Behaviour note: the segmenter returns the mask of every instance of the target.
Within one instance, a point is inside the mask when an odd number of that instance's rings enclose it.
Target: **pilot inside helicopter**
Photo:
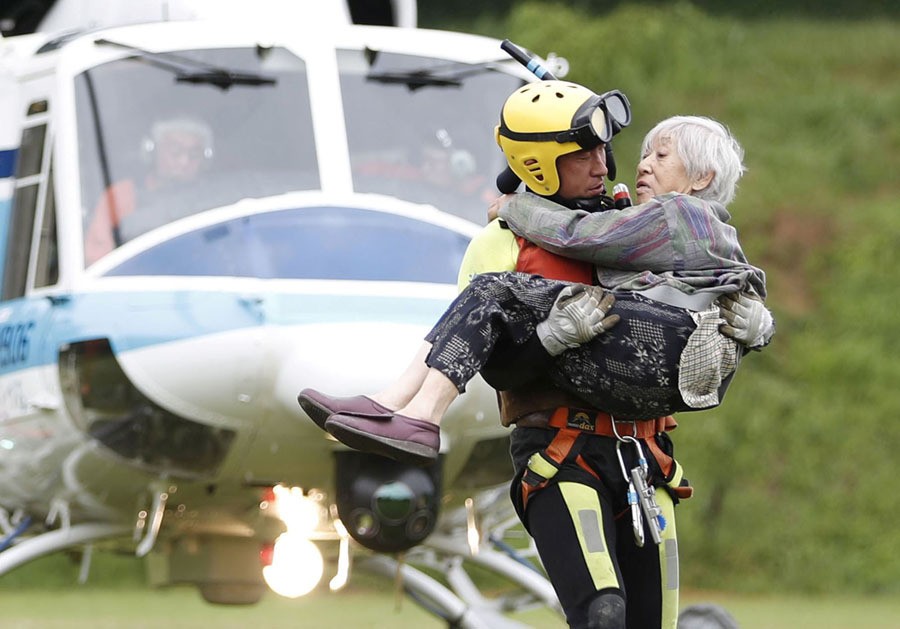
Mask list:
[[[162,200],[174,200],[175,196],[186,192],[208,166],[213,157],[213,133],[208,124],[194,118],[180,116],[156,121],[141,145],[141,155],[149,170],[143,178],[129,178],[112,183],[105,191],[96,205],[85,234],[85,263],[89,265],[122,243],[165,221],[168,217],[154,219],[151,212],[160,209]]]

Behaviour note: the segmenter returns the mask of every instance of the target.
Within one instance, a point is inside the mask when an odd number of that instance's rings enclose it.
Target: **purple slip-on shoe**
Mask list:
[[[329,416],[337,413],[370,417],[390,417],[394,412],[363,395],[347,397],[337,397],[329,396],[313,389],[308,388],[302,390],[298,396],[298,401],[300,405],[307,414],[321,429],[325,430],[325,423]]]
[[[390,417],[365,417],[356,415],[334,414],[325,423],[325,429],[345,445],[361,451],[379,454],[406,463],[422,466],[433,463],[437,459],[440,446],[440,433],[438,425],[428,421],[396,414]]]

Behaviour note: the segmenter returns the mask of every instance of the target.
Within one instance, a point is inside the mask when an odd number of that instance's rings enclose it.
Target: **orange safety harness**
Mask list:
[[[662,450],[654,438],[657,433],[674,429],[678,425],[672,416],[640,421],[615,421],[613,417],[606,413],[562,406],[555,409],[548,421],[545,413],[530,413],[539,426],[557,428],[557,433],[547,448],[531,456],[522,480],[522,502],[524,508],[533,493],[547,486],[560,467],[567,462],[574,463],[595,478],[600,478],[580,454],[584,441],[591,434],[616,438],[631,437],[644,442],[666,478],[671,476],[675,460]],[[587,262],[566,258],[543,249],[520,236],[516,236],[519,250],[515,271],[540,275],[547,278],[587,284],[593,284],[593,265]],[[689,498],[694,490],[690,487],[667,487],[677,498]],[[515,422],[519,426],[526,426],[527,422],[520,419]]]
[[[537,491],[547,486],[560,468],[567,463],[573,463],[599,480],[599,476],[583,458],[580,453],[587,435],[600,435],[614,438],[631,437],[643,441],[658,464],[665,477],[669,477],[675,464],[674,459],[660,448],[654,437],[658,433],[674,429],[678,425],[672,416],[640,421],[617,421],[607,413],[567,407],[558,407],[550,416],[547,426],[558,430],[548,448],[534,454],[530,458],[521,482],[523,506],[527,506],[528,499]],[[668,487],[678,498],[690,498],[694,488],[688,487]]]

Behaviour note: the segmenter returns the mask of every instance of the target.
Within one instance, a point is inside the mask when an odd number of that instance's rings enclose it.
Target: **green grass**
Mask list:
[[[690,592],[682,594],[682,607],[692,604],[713,603],[723,606],[734,618],[742,629],[796,629],[801,628],[830,629],[897,629],[900,617],[900,601],[893,597],[869,597],[827,596],[808,597],[772,594],[763,596],[755,596],[716,592],[712,593]]]
[[[6,629],[187,629],[199,627],[222,629],[254,627],[269,629],[291,628],[340,629],[424,629],[446,627],[446,623],[431,616],[407,598],[398,602],[389,585],[369,582],[337,594],[317,592],[306,598],[291,600],[268,594],[259,605],[244,607],[225,607],[209,605],[190,587],[153,590],[140,587],[120,588],[74,586],[64,590],[14,589],[0,587],[0,625]],[[877,598],[765,596],[747,596],[715,592],[687,592],[681,604],[712,603],[724,606],[743,629],[795,629],[799,627],[815,627],[819,629],[888,629],[897,627],[900,616],[900,602],[894,598]],[[538,609],[514,615],[514,619],[533,627],[550,629],[563,627],[564,623],[547,609]]]
[[[0,591],[0,611],[3,627],[9,629],[128,629],[152,628],[183,629],[198,627],[213,627],[220,629],[255,627],[270,629],[305,627],[320,629],[351,627],[358,628],[425,628],[443,626],[410,601],[403,601],[398,610],[391,593],[354,590],[338,595],[323,593],[297,600],[285,599],[271,593],[255,606],[227,607],[210,605],[202,600],[192,587],[179,587],[157,591],[144,589],[116,590],[77,588],[61,592],[51,592],[34,590]]]
[[[257,606],[217,606],[206,603],[192,586],[152,589],[143,585],[143,565],[132,557],[108,552],[96,552],[88,584],[77,585],[78,564],[62,553],[45,557],[11,572],[0,580],[0,628],[9,629],[191,629],[196,627],[277,629],[284,628],[345,629],[426,629],[447,627],[446,623],[429,614],[408,597],[397,598],[392,582],[357,569],[348,587],[336,594],[321,587],[305,598],[290,600],[269,593]],[[795,629],[802,626],[823,629],[896,629],[900,615],[900,600],[896,597],[855,597],[847,595],[798,596],[786,594],[754,595],[706,591],[682,592],[682,607],[693,604],[712,603],[725,607],[744,629]],[[510,617],[536,629],[553,629],[565,626],[561,619],[547,608],[534,608],[515,613]]]
[[[221,629],[256,627],[268,629],[293,628],[338,629],[426,629],[447,627],[446,623],[429,614],[408,597],[397,597],[391,581],[357,570],[347,588],[336,594],[321,588],[306,597],[292,600],[269,594],[257,605],[228,607],[207,604],[192,586],[152,589],[143,585],[143,567],[134,557],[98,551],[87,585],[77,585],[78,565],[63,553],[45,557],[18,569],[0,579],[0,626],[4,629],[187,629],[206,626]],[[820,629],[894,629],[900,616],[900,598],[888,597],[753,595],[720,592],[688,591],[682,593],[682,605],[713,603],[725,607],[744,629],[795,629],[800,626]],[[559,616],[545,608],[532,608],[515,613],[510,617],[536,629],[553,629],[565,626]]]
[[[218,606],[205,603],[193,587],[185,586],[155,590],[142,587],[118,588],[74,586],[66,590],[0,589],[0,625],[5,629],[184,629],[199,627],[222,629],[255,627],[270,629],[307,627],[318,629],[422,629],[446,627],[447,623],[430,614],[410,599],[396,596],[389,584],[369,584],[361,586],[351,586],[339,593],[318,591],[299,599],[285,599],[269,592],[257,606]],[[545,607],[516,613],[509,617],[535,627],[557,627],[562,623],[557,616]]]
[[[426,629],[448,626],[408,598],[398,596],[391,581],[359,569],[355,570],[348,586],[339,593],[331,593],[323,585],[306,597],[290,600],[269,592],[259,604],[251,606],[219,606],[206,603],[192,585],[157,589],[144,586],[144,564],[130,555],[99,551],[94,554],[88,583],[77,585],[79,563],[63,553],[47,556],[20,567],[0,579],[0,629],[136,629],[214,627],[218,629],[242,628],[254,626],[264,629],[294,628],[339,629],[350,627],[357,629]],[[516,613],[511,617],[535,627],[552,627],[560,625],[557,616],[547,608],[535,608]]]

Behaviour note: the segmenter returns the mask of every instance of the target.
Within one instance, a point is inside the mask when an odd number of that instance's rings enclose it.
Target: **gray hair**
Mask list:
[[[203,144],[204,152],[204,157],[208,158],[212,156],[213,144],[214,141],[212,129],[208,124],[200,120],[190,117],[179,117],[156,121],[151,128],[151,138],[154,143],[158,143],[166,134],[173,132],[180,132],[189,133],[199,138]]]
[[[712,179],[706,188],[695,192],[695,196],[707,200],[716,201],[726,206],[733,200],[737,186],[737,182],[746,170],[743,164],[744,150],[724,124],[710,118],[698,116],[673,116],[658,123],[645,137],[642,145],[641,154],[646,155],[650,148],[657,140],[673,142],[675,150],[685,166],[687,176],[694,181],[712,172]]]

